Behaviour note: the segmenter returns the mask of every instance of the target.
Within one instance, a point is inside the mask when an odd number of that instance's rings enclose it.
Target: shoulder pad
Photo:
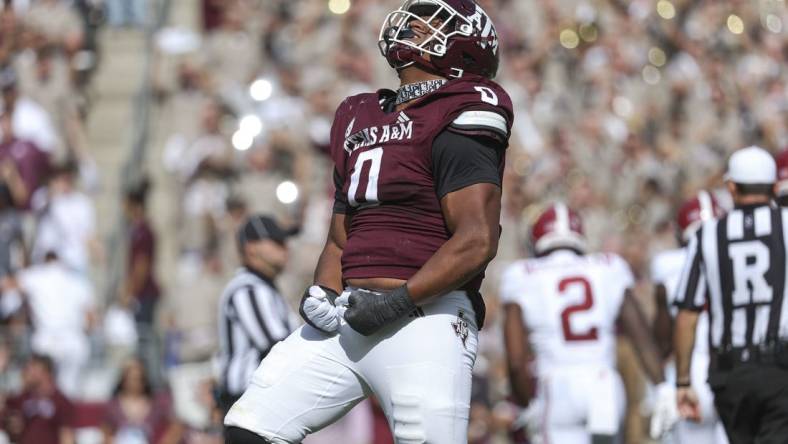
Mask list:
[[[430,124],[437,133],[445,128],[455,132],[472,136],[479,135],[501,140],[505,145],[508,140],[514,117],[511,99],[504,89],[499,85],[491,80],[476,76],[465,76],[461,78],[449,80],[446,84],[415,105],[429,115]]]
[[[453,110],[448,114],[449,119],[446,123],[449,129],[456,132],[472,136],[487,136],[507,144],[513,120],[513,107],[510,97],[502,87],[493,81],[477,77],[469,77],[450,81],[446,86],[444,101]]]
[[[494,111],[476,110],[463,112],[453,120],[450,126],[463,132],[470,132],[482,130],[492,130],[504,136],[508,135],[508,127],[506,118]]]
[[[616,253],[606,253],[608,262],[614,271],[614,275],[621,280],[628,286],[633,285],[635,281],[635,278],[631,267],[625,259]]]

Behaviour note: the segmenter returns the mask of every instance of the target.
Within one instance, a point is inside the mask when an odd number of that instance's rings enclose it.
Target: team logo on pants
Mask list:
[[[466,343],[469,333],[469,329],[467,321],[465,318],[465,313],[461,310],[459,310],[457,320],[451,323],[456,335],[462,340],[463,346],[467,349]]]

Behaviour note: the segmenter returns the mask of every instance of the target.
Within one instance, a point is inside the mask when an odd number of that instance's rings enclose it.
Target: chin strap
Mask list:
[[[445,79],[435,79],[413,83],[401,86],[397,91],[397,94],[395,104],[399,105],[416,99],[435,91],[444,85],[448,81]]]

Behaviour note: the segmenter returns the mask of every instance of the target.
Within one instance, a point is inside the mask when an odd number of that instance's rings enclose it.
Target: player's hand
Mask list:
[[[339,295],[332,289],[325,287],[316,285],[312,285],[305,291],[300,304],[299,312],[303,319],[311,326],[325,333],[333,333],[338,330],[342,317],[343,310],[335,305],[335,301]]]
[[[700,422],[701,418],[699,402],[697,395],[692,387],[680,387],[676,389],[676,399],[680,416],[691,421]]]
[[[656,388],[656,393],[654,407],[650,425],[650,434],[652,439],[659,440],[668,432],[673,428],[680,418],[677,405],[676,390],[672,384],[662,382]]]
[[[404,285],[390,292],[379,292],[362,289],[351,290],[348,299],[348,305],[344,315],[346,322],[356,331],[366,336],[374,334],[386,325],[399,319],[414,311],[417,307],[413,302],[405,285]]]

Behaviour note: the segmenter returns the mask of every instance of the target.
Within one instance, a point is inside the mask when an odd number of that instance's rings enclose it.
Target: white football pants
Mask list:
[[[274,347],[255,372],[247,390],[229,411],[225,419],[225,425],[246,429],[277,443],[299,443],[306,435],[317,431],[340,418],[359,402],[371,395],[375,395],[383,408],[397,443],[466,444],[470,403],[472,370],[476,356],[478,333],[474,311],[464,291],[454,291],[420,307],[420,313],[399,321],[368,337],[359,334],[343,322],[338,334],[329,336],[307,325],[303,326]]]
[[[613,436],[618,435],[625,408],[625,392],[620,376],[615,369],[603,366],[578,365],[551,369],[540,372],[537,397],[525,413],[529,431],[532,441],[537,444],[557,443],[566,444],[591,444],[591,435],[604,435]]]

